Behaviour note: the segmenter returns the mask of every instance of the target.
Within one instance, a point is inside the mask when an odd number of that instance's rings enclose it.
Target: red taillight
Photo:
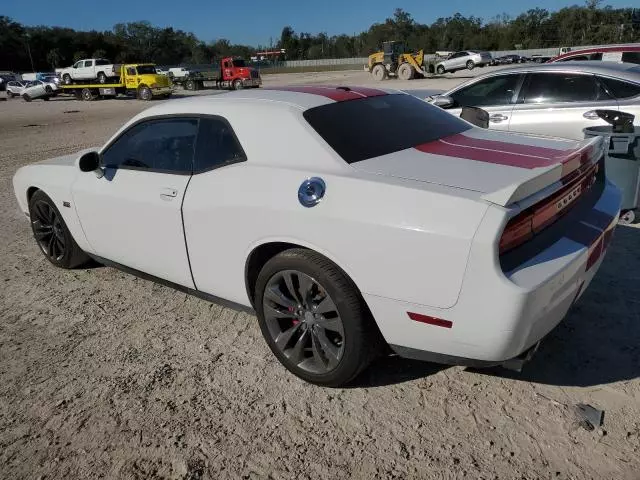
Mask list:
[[[579,197],[588,191],[595,181],[599,168],[597,164],[592,166],[557,192],[541,202],[530,207],[519,214],[507,223],[499,244],[499,253],[502,254],[516,247],[521,245],[552,224],[569,211]]]
[[[510,220],[507,224],[500,240],[499,250],[500,254],[512,249],[524,243],[533,237],[533,215],[525,212]]]

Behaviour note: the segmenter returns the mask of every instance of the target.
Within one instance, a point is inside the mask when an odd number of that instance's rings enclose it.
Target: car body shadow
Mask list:
[[[378,359],[365,371],[360,375],[350,384],[343,388],[362,388],[387,386],[397,384],[428,377],[450,367],[449,366],[440,364],[402,358],[396,355],[388,355]]]
[[[566,386],[592,386],[636,379],[640,374],[640,228],[620,225],[616,229],[614,238],[601,267],[587,290],[574,306],[561,324],[544,339],[537,353],[529,363],[525,364],[521,373],[513,372],[499,368],[473,371],[484,374],[551,385]]]

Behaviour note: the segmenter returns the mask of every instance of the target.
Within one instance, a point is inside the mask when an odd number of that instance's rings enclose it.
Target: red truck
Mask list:
[[[184,70],[184,75],[179,76],[173,75],[170,69],[169,74],[174,84],[182,85],[186,90],[198,90],[206,87],[226,89],[258,88],[263,83],[258,70],[247,66],[245,60],[241,58],[225,57],[211,70],[205,69]]]

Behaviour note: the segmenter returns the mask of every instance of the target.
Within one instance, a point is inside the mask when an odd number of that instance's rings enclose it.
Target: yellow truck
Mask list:
[[[119,73],[119,77],[105,83],[89,83],[72,79],[70,84],[59,85],[60,92],[72,94],[79,100],[89,101],[100,98],[107,98],[122,95],[134,96],[139,99],[147,101],[153,98],[169,98],[172,93],[172,85],[169,77],[157,73],[155,64],[126,64],[113,66]]]

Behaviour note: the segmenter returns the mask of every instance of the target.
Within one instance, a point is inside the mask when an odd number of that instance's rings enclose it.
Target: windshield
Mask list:
[[[410,148],[470,129],[470,125],[445,111],[408,94],[393,94],[354,100],[338,102],[313,108],[304,112],[303,116],[316,131],[348,164],[392,153]]]
[[[156,70],[154,65],[139,65],[136,67],[138,75],[149,74],[156,74]]]
[[[242,59],[234,59],[233,62],[233,66],[236,67],[246,67],[246,64],[244,60]]]

